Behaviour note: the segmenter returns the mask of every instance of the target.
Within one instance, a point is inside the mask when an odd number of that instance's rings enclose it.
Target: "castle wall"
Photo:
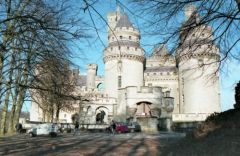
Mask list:
[[[181,97],[182,95],[182,99],[181,112],[184,113],[210,113],[222,111],[220,109],[220,103],[219,82],[218,77],[215,77],[215,71],[216,73],[218,67],[216,63],[211,64],[209,65],[205,65],[202,67],[198,67],[198,59],[191,59],[184,63],[180,64],[179,69],[180,73],[180,79],[182,86],[181,90],[182,92]],[[206,58],[203,60],[206,62],[213,62],[216,60],[210,60]]]
[[[118,88],[118,82],[117,65],[117,60],[112,60],[105,63],[105,75],[104,79],[105,83],[104,82],[105,88],[105,94],[108,94],[109,97],[113,97],[117,98],[118,94],[117,92]]]
[[[136,86],[138,87],[143,86],[143,63],[138,61],[128,60],[122,60],[122,75],[121,73],[122,79],[122,88],[129,86]]]

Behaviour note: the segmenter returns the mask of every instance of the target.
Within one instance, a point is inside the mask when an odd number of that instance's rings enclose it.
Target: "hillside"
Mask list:
[[[201,126],[190,134],[185,138],[168,146],[162,155],[172,155],[170,156],[179,155],[184,155],[182,156],[191,155],[197,155],[226,156],[230,155],[232,156],[236,155],[240,156],[240,109],[232,109],[227,111],[219,113],[215,113],[210,116]]]

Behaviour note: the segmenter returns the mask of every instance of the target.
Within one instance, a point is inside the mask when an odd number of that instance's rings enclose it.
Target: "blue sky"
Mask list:
[[[86,64],[90,63],[94,63],[98,64],[98,75],[104,75],[104,66],[102,57],[103,55],[103,50],[107,44],[107,27],[105,23],[98,14],[91,10],[92,16],[98,30],[99,36],[102,41],[97,38],[96,32],[94,29],[88,32],[93,36],[89,41],[82,45],[82,50],[85,55],[85,59],[74,59],[75,63],[80,66],[80,73],[84,74],[85,72]],[[223,67],[221,71],[221,79],[220,83],[221,89],[221,103],[223,111],[228,109],[233,108],[233,104],[235,103],[234,96],[234,91],[236,84],[240,79],[240,74],[238,73],[239,69],[239,63],[234,60],[228,60]],[[116,7],[116,2],[113,0],[104,0],[105,3],[97,3],[94,7],[102,16],[106,21],[107,13],[111,11],[115,11]],[[157,43],[158,38],[155,36],[146,36],[142,34],[142,41],[141,39],[142,47],[147,51],[145,52],[149,54],[155,43]],[[124,11],[128,13],[131,20],[140,30],[140,32],[145,31],[140,27],[142,21],[136,17],[135,17],[130,13],[126,10]],[[87,11],[83,15],[88,22],[93,24]],[[129,8],[130,6],[124,1],[120,1]]]

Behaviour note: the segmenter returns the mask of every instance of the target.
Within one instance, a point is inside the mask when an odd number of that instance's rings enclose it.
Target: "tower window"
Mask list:
[[[120,51],[121,47],[121,46],[119,46],[118,48]]]
[[[111,47],[111,52],[113,49],[113,47]]]
[[[120,89],[122,84],[121,77],[122,76],[118,76],[118,86]]]
[[[133,37],[129,36],[129,40],[130,39]]]
[[[129,47],[127,47],[127,50],[129,50]]]
[[[135,51],[137,51],[137,47],[135,47]]]
[[[120,40],[121,39],[124,37],[120,36]]]
[[[198,62],[199,67],[202,67],[204,64],[203,59],[199,59]]]

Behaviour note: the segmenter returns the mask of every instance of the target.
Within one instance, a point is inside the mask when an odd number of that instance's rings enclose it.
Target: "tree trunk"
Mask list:
[[[56,117],[56,122],[60,121],[59,120],[60,107],[57,107],[56,110],[56,114],[55,119]]]
[[[12,106],[10,114],[9,129],[10,132],[15,132],[14,121],[16,109],[18,94],[19,96],[19,86],[18,84],[20,80],[21,76],[21,72],[19,69],[15,82],[15,86],[13,98]]]
[[[4,58],[6,51],[7,43],[10,39],[10,37],[8,31],[9,33],[11,29],[11,25],[10,22],[6,22],[6,28],[5,32],[3,32],[2,40],[2,44],[0,48],[0,100],[1,98],[2,100],[3,92],[4,92],[3,87],[3,72],[4,62]],[[10,16],[11,8],[11,0],[7,0],[5,1],[6,9],[6,13],[7,17],[6,17],[7,19],[10,18],[11,14]],[[1,100],[0,101],[0,106],[1,104]]]
[[[15,54],[12,54],[11,63],[10,61],[9,76],[8,81],[6,85],[6,91],[4,103],[4,107],[1,119],[1,127],[0,134],[5,134],[7,131],[7,124],[6,126],[7,121],[7,117],[9,104],[9,100],[11,92],[11,87],[13,72],[15,65]]]
[[[30,62],[30,56],[28,56],[26,62],[24,66],[23,79],[23,84],[24,85],[20,86],[19,91],[19,96],[18,101],[16,107],[17,107],[16,112],[15,125],[19,123],[19,119],[21,114],[22,107],[25,99],[26,91],[27,90],[26,87],[28,83],[28,73]]]
[[[24,102],[25,96],[25,92],[26,92],[25,88],[21,88],[19,92],[19,96],[16,107],[15,118],[15,122],[14,123],[15,125],[19,123],[19,119],[21,114],[22,107]]]

